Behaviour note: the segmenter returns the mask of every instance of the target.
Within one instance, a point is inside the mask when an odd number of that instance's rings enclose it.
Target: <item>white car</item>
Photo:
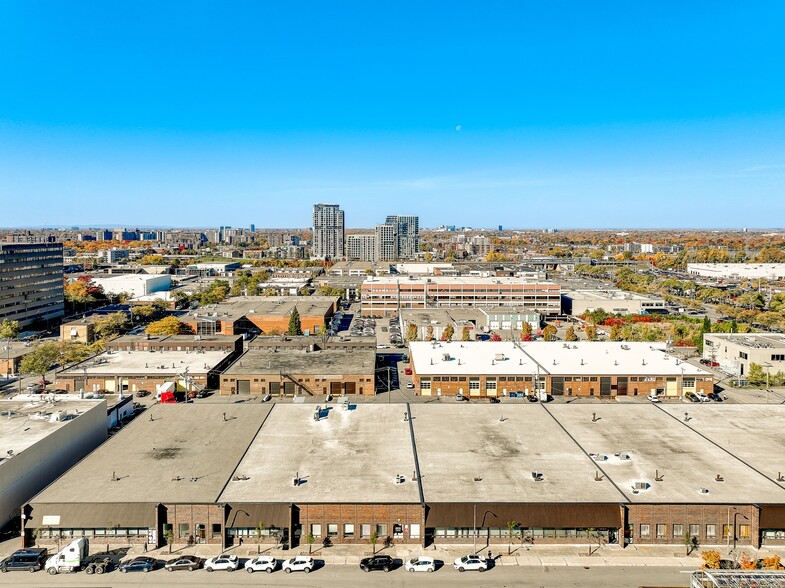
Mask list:
[[[488,570],[488,565],[486,559],[478,555],[470,554],[459,558],[455,559],[453,565],[460,573],[469,570],[475,570],[481,572]]]
[[[411,382],[407,382],[406,384],[406,388],[409,389],[414,389],[414,384]]]
[[[205,561],[204,568],[208,573],[216,570],[225,570],[231,572],[237,570],[240,562],[237,555],[231,554],[222,554]]]
[[[653,394],[649,394],[646,398],[651,402],[656,403],[660,403],[661,401],[657,395]]]
[[[247,561],[244,567],[248,573],[259,572],[264,572],[271,573],[277,569],[277,561],[274,557],[266,556],[258,556]]]
[[[286,573],[290,573],[293,571],[302,571],[309,574],[314,568],[315,562],[313,558],[305,556],[298,556],[284,561],[282,568]]]
[[[706,403],[710,402],[710,399],[705,394],[701,392],[697,392],[696,395],[700,402]]]
[[[405,568],[407,572],[433,572],[435,569],[435,563],[433,557],[419,556],[406,561]]]

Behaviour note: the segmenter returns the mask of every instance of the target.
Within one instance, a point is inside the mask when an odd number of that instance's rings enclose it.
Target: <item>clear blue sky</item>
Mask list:
[[[419,214],[424,227],[444,224],[523,227],[766,227],[785,226],[785,4],[781,1],[522,2],[338,2],[0,1],[0,226],[129,225],[296,227],[309,225],[313,202],[340,202],[349,227],[371,226],[389,214]]]

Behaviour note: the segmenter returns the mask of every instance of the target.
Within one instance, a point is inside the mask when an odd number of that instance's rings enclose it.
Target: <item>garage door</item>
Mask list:
[[[353,382],[346,382],[345,385],[346,394],[355,394],[356,392],[356,384]]]
[[[330,382],[330,393],[334,396],[341,395],[342,389],[342,383],[340,382]]]
[[[250,380],[237,380],[237,390],[238,394],[250,394]]]
[[[284,395],[287,396],[294,396],[295,392],[296,386],[294,382],[293,382],[288,381],[284,382]]]
[[[270,382],[269,387],[269,392],[271,396],[278,396],[280,393],[280,382]]]

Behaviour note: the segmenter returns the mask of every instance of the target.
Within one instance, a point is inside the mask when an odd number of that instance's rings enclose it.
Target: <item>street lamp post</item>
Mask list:
[[[474,504],[473,507],[473,533],[474,547],[474,551],[475,555],[477,553],[476,544],[477,535],[476,514],[476,504]]]
[[[733,550],[735,550],[737,542],[737,537],[736,530],[737,526],[736,521],[738,516],[741,515],[743,519],[749,521],[748,517],[736,511],[733,518],[733,526],[732,530],[733,534]]]
[[[769,397],[770,387],[769,389],[770,381],[770,368],[772,367],[772,363],[767,362],[763,365],[766,367],[766,404],[769,404]]]

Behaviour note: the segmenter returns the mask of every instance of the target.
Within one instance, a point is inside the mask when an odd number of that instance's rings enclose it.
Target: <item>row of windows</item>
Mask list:
[[[567,528],[544,528],[532,527],[523,530],[522,537],[534,539],[553,538],[584,538],[600,536],[607,538],[609,532],[605,529]],[[472,537],[475,529],[471,527],[465,528],[434,528],[434,536],[442,538],[452,538],[459,537],[463,538]],[[499,538],[510,538],[510,532],[505,526],[477,529],[478,534],[484,537]],[[513,537],[521,538],[522,528],[513,528]]]
[[[684,538],[685,532],[685,526],[681,524],[675,524],[671,526],[671,537],[678,539]],[[655,537],[658,539],[663,539],[668,537],[668,526],[665,524],[655,524]],[[746,524],[738,525],[738,538],[747,540],[750,536],[750,525]],[[705,527],[705,538],[709,539],[717,537],[717,525],[708,523]],[[639,531],[640,538],[651,538],[651,525],[647,524],[640,524]],[[690,537],[699,537],[700,525],[694,524],[690,524],[687,528]],[[722,539],[725,540],[731,537],[732,529],[732,525],[722,524]]]
[[[63,529],[56,529],[42,528],[37,530],[37,537],[42,538],[55,538],[104,536],[121,537],[147,536],[148,528],[119,528]]]
[[[359,537],[363,539],[369,539],[373,530],[381,541],[388,536],[388,524],[361,524],[359,527]],[[356,530],[353,523],[344,523],[342,537],[345,539],[354,539]],[[323,529],[323,524],[310,524],[310,532],[314,539],[318,539],[322,537]],[[338,537],[339,529],[339,524],[326,524],[326,537]],[[409,538],[414,539],[420,538],[420,524],[411,524],[409,527]],[[396,537],[401,537],[403,533],[396,533]],[[397,528],[402,530],[402,526]]]

